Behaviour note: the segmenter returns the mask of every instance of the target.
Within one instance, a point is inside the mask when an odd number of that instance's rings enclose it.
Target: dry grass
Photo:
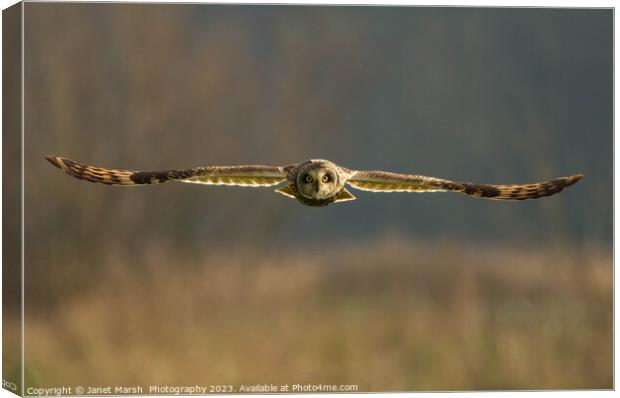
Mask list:
[[[128,259],[110,257],[106,276],[46,313],[33,313],[26,319],[26,386],[154,384],[188,385],[274,383],[358,383],[361,391],[503,389],[612,388],[612,261],[610,251],[595,247],[575,249],[532,249],[471,247],[466,245],[413,243],[396,238],[338,249],[317,246],[264,252],[251,247],[204,254],[177,262],[162,249],[147,249],[142,259],[147,268],[137,266]]]

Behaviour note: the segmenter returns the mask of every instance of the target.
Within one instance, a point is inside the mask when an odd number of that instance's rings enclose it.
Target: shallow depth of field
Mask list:
[[[25,4],[25,375],[25,387],[147,385],[286,384],[357,384],[360,391],[612,388],[612,164],[613,99],[612,46],[613,16],[611,10],[270,6],[43,3]],[[583,180],[558,195],[534,201],[511,202],[487,201],[453,193],[387,194],[351,190],[358,200],[321,208],[308,208],[267,188],[218,187],[176,183],[134,188],[112,187],[72,179],[44,160],[46,155],[59,155],[97,166],[138,170],[163,170],[213,165],[256,164],[285,165],[323,157],[347,168],[411,173],[479,183],[528,183],[583,172]],[[4,302],[19,309],[19,285],[4,284]],[[4,357],[6,378],[18,376],[17,355]],[[18,323],[7,319],[6,342],[14,341]]]
[[[105,272],[96,272],[97,280],[89,289],[55,305],[52,309],[27,319],[26,371],[30,386],[79,385],[131,385],[260,384],[358,384],[360,391],[505,389],[612,388],[612,284],[610,253],[597,247],[538,249],[499,247],[495,248],[448,244],[422,244],[392,237],[355,247],[316,246],[266,252],[250,247],[170,258],[165,248],[151,247],[143,250],[150,267],[134,271],[130,260],[110,254]]]

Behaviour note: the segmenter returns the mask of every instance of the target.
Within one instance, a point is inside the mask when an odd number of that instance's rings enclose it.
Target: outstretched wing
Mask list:
[[[213,185],[260,186],[268,186],[275,185],[286,179],[286,172],[283,167],[263,166],[259,165],[239,166],[220,166],[198,167],[189,169],[157,171],[138,171],[110,169],[81,164],[66,158],[54,156],[49,156],[45,158],[56,166],[75,178],[112,185],[124,185],[124,186],[162,183],[168,181]]]
[[[582,174],[559,178],[546,182],[510,185],[501,185],[479,184],[464,182],[457,182],[430,177],[402,174],[380,171],[356,171],[347,183],[357,189],[376,192],[418,192],[451,191],[484,198],[500,200],[520,200],[531,199],[553,195],[582,179]]]

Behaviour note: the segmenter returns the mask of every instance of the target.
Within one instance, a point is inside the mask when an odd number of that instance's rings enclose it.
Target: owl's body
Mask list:
[[[137,171],[110,169],[84,165],[63,157],[47,156],[47,160],[73,177],[103,184],[124,186],[156,184],[171,181],[212,185],[229,185],[261,187],[286,183],[275,191],[288,197],[295,198],[304,205],[317,207],[356,199],[345,187],[345,184],[357,189],[376,192],[423,192],[452,191],[483,198],[501,200],[519,200],[539,198],[557,193],[581,179],[582,174],[559,178],[546,182],[516,185],[497,185],[456,182],[437,178],[380,171],[356,171],[339,166],[328,160],[309,160],[301,163],[285,166],[212,166],[178,170],[152,171]]]
[[[314,159],[286,167],[288,184],[276,191],[290,197],[293,197],[305,205],[319,207],[326,206],[337,201],[351,200],[355,198],[343,187],[352,172],[329,161],[320,159],[316,160]]]

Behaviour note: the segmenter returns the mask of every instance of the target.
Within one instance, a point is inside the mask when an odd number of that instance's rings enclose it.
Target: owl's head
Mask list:
[[[311,160],[300,165],[296,179],[296,186],[298,194],[307,199],[315,201],[321,201],[332,198],[344,187],[344,181],[341,181],[341,176],[338,166],[331,162],[326,160]]]

